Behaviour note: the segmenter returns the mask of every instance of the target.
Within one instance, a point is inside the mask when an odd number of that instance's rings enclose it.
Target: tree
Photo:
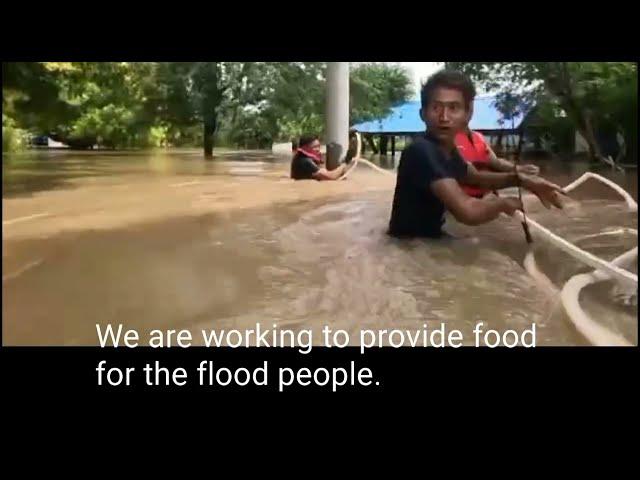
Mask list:
[[[297,138],[304,133],[312,133],[323,134],[325,126],[326,63],[279,62],[266,64],[264,68],[264,82],[261,86],[259,100],[245,117],[249,116],[262,128],[267,128],[267,138],[286,141]],[[352,67],[350,74],[350,115],[352,124],[387,115],[392,107],[408,99],[411,95],[411,80],[406,70],[398,66],[385,64],[371,63]]]
[[[633,112],[637,111],[637,64],[621,62],[517,62],[511,63],[491,62],[487,63],[475,62],[448,62],[447,67],[461,70],[483,85],[486,90],[507,92],[511,97],[530,105],[534,102],[538,104],[553,102],[564,111],[587,142],[591,158],[606,162],[597,139],[597,132],[612,124],[622,133],[627,143],[631,144],[631,150],[637,152],[637,115]],[[498,107],[504,109],[506,104],[498,102]]]
[[[55,128],[62,122],[71,120],[76,114],[75,109],[61,97],[61,89],[60,82],[65,70],[53,68],[51,63],[37,62],[3,62],[2,66],[3,114],[14,120],[19,127],[42,131],[48,131]]]
[[[193,66],[190,77],[193,87],[192,91],[196,109],[197,115],[204,126],[204,151],[207,158],[212,158],[215,136],[221,123],[228,122],[234,129],[238,116],[238,112],[244,106],[258,103],[263,99],[264,81],[267,65],[262,63],[216,62],[201,62]]]
[[[298,137],[304,133],[313,133],[322,134],[324,130],[325,90],[326,80],[326,64],[319,62],[306,63],[298,62],[281,62],[269,64],[269,70],[273,80],[265,90],[266,95],[263,103],[262,114],[266,117],[270,136],[275,140],[288,140]]]
[[[289,140],[307,132],[322,134],[324,127],[325,91],[325,63],[319,62],[11,62],[3,64],[3,130],[17,138],[23,128],[35,134],[47,134],[74,147],[91,147],[96,144],[113,148],[148,147],[167,145],[203,144],[206,157],[212,156],[216,135],[223,136],[239,144],[265,146],[275,140]],[[351,105],[352,123],[385,115],[394,104],[406,99],[410,92],[408,75],[399,67],[380,64],[365,64],[353,68]],[[17,145],[17,140],[6,144]]]
[[[392,107],[409,99],[412,94],[412,81],[406,69],[400,66],[377,63],[360,64],[351,70],[350,81],[350,96],[351,120],[353,124],[380,118],[389,114]]]
[[[208,158],[213,157],[214,137],[217,128],[218,116],[218,110],[226,87],[221,84],[221,65],[216,62],[200,62],[194,66],[192,77],[196,101],[198,106],[197,110],[203,124],[204,144],[204,156]]]

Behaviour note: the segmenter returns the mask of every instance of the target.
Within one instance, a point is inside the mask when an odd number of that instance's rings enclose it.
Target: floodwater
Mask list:
[[[528,247],[518,223],[504,218],[475,229],[451,223],[450,231],[463,239],[398,241],[385,235],[396,180],[360,164],[345,182],[294,182],[288,178],[288,159],[273,157],[270,152],[222,152],[212,161],[204,161],[198,151],[112,153],[52,151],[3,156],[3,345],[98,345],[96,325],[122,324],[143,334],[156,328],[191,329],[196,339],[199,329],[249,329],[260,323],[267,328],[313,329],[317,345],[323,325],[348,331],[357,344],[357,332],[362,328],[411,330],[440,327],[462,330],[466,344],[473,344],[472,328],[481,321],[487,329],[524,331],[535,322],[537,345],[588,345],[566,316],[557,298],[540,289],[521,266]],[[633,235],[607,236],[580,240],[587,235],[619,227],[637,228],[637,214],[628,212],[616,193],[596,182],[588,182],[576,190],[564,211],[547,211],[533,198],[526,202],[528,215],[559,235],[608,260],[638,245]],[[611,281],[586,288],[580,299],[584,309],[594,318],[637,345],[637,292],[625,291]],[[592,270],[540,240],[534,246],[540,269],[560,288],[574,274]],[[585,164],[540,163],[543,175],[564,186],[585,172]],[[634,170],[625,175],[599,170],[637,198],[637,178]]]

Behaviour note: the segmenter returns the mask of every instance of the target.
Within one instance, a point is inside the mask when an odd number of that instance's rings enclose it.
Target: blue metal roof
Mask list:
[[[419,133],[425,131],[425,124],[419,117],[420,105],[420,100],[408,102],[393,108],[391,113],[387,117],[354,125],[353,128],[362,133]],[[513,121],[501,123],[502,115],[494,106],[495,96],[478,96],[474,102],[474,114],[470,123],[470,129],[479,131],[490,130],[514,129],[519,127],[522,122],[524,116],[520,115]]]

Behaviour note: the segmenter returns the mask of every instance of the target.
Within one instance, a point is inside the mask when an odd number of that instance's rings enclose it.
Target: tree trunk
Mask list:
[[[591,112],[584,108],[580,107],[579,103],[575,97],[571,75],[568,66],[568,62],[560,62],[558,72],[557,70],[558,77],[551,83],[548,79],[545,83],[549,91],[557,97],[560,101],[561,105],[569,116],[574,118],[579,132],[583,137],[587,143],[590,156],[593,160],[601,161],[609,163],[604,157],[597,140]]]
[[[624,137],[624,131],[621,129],[616,129],[616,139],[618,146],[618,152],[615,161],[617,164],[622,163],[626,156],[626,140]]]
[[[581,134],[587,143],[590,155],[593,160],[605,161],[596,137],[592,122],[589,113],[582,115],[581,116],[578,127]],[[579,114],[583,112],[576,112]]]
[[[367,135],[366,137],[366,141],[369,145],[371,148],[371,149],[374,154],[378,154],[378,149],[375,144],[371,135]]]
[[[214,136],[216,128],[216,122],[214,118],[213,120],[205,121],[204,126],[204,156],[208,159],[213,158],[214,140]]]

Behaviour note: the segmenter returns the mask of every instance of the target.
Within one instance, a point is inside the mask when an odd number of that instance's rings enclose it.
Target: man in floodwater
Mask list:
[[[560,187],[537,176],[513,172],[501,172],[479,171],[460,156],[455,144],[455,138],[458,133],[467,129],[467,120],[475,95],[475,89],[469,78],[459,72],[443,70],[431,76],[421,91],[421,117],[427,127],[427,132],[404,150],[400,160],[388,234],[399,237],[442,237],[445,210],[449,211],[459,222],[469,225],[480,225],[494,220],[502,213],[512,215],[523,206],[518,199],[510,197],[478,199],[470,196],[462,190],[460,183],[489,190],[496,190],[520,185],[535,194],[547,208],[554,206],[562,208],[559,196],[563,193]]]
[[[313,179],[320,181],[329,180],[339,180],[346,172],[350,167],[350,163],[343,163],[333,170],[328,170],[323,167],[324,163],[320,150],[320,142],[318,136],[307,135],[300,138],[296,152],[292,160],[291,167],[291,178],[296,180]]]

